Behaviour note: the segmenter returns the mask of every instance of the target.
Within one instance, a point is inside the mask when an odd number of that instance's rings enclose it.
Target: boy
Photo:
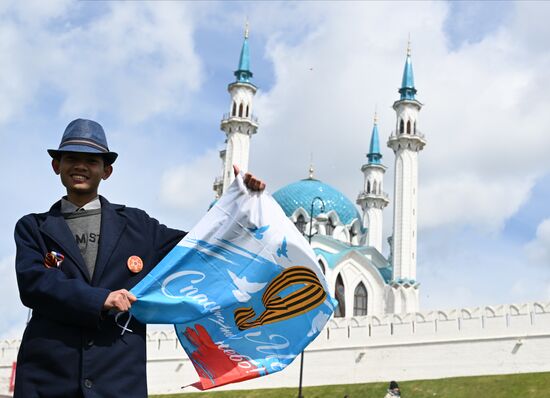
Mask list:
[[[164,226],[141,210],[111,203],[97,194],[100,182],[109,178],[113,171],[113,164],[118,155],[110,151],[102,126],[92,120],[76,119],[67,126],[58,149],[47,150],[52,157],[52,166],[68,193],[46,213],[28,215],[19,220],[15,228],[16,254],[16,271],[21,301],[34,312],[24,332],[18,356],[14,397],[147,397],[146,373],[145,325],[132,318],[126,327],[132,331],[122,334],[114,318],[117,313],[127,311],[137,299],[129,291],[185,236],[185,232]],[[250,190],[262,190],[266,184],[247,173],[245,182]]]

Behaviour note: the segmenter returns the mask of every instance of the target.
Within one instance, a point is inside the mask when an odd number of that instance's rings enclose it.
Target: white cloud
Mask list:
[[[536,238],[525,246],[525,249],[529,259],[536,263],[545,265],[550,266],[550,217],[541,222],[537,228],[536,234]]]
[[[510,187],[510,180],[506,178],[488,179],[480,173],[457,173],[447,179],[443,178],[433,179],[429,184],[425,184],[421,192],[420,211],[423,227],[435,227],[447,224],[452,225],[468,224],[486,230],[493,231],[501,229],[506,218],[515,213],[521,204],[528,199],[534,181],[530,178],[519,178],[516,184]]]
[[[473,225],[497,232],[528,198],[535,179],[550,170],[546,150],[550,145],[550,136],[545,131],[550,122],[547,73],[550,56],[548,51],[526,52],[537,29],[524,30],[524,20],[531,14],[540,12],[539,8],[519,6],[514,20],[474,44],[467,44],[455,51],[448,50],[444,31],[447,9],[446,3],[413,3],[415,18],[410,18],[411,9],[387,3],[371,3],[337,7],[326,5],[315,7],[313,18],[317,23],[301,36],[293,41],[280,33],[288,24],[282,21],[279,30],[272,19],[269,24],[273,31],[267,51],[274,64],[276,82],[270,91],[258,93],[255,112],[260,118],[260,132],[252,139],[251,168],[278,187],[306,176],[311,152],[318,178],[338,188],[353,200],[361,187],[363,178],[359,168],[366,160],[374,110],[377,104],[380,117],[379,128],[383,144],[394,127],[395,113],[390,107],[396,99],[404,63],[407,32],[411,32],[417,98],[426,105],[420,114],[419,129],[426,134],[428,144],[420,156],[420,228],[433,228],[452,224]],[[389,168],[386,174],[386,191],[392,192],[393,154],[385,147],[383,161]],[[311,7],[293,7],[293,18],[309,22]],[[536,17],[533,23],[545,26],[544,20]],[[388,222],[392,212],[385,212]]]
[[[89,23],[76,19],[86,17],[87,5],[59,2],[52,6],[35,8],[34,3],[18,2],[0,16],[1,52],[10,55],[3,57],[0,81],[0,123],[22,113],[38,95],[40,89],[45,89],[47,95],[60,94],[62,116],[70,119],[78,115],[93,117],[99,113],[116,114],[119,118],[128,122],[139,122],[159,114],[181,114],[188,110],[190,94],[199,88],[201,83],[201,63],[193,48],[193,21],[191,13],[183,3],[111,3]]]
[[[14,19],[32,27],[43,26],[52,18],[54,18],[66,12],[71,2],[70,0],[51,0],[46,2],[39,0],[30,0],[23,2],[15,0],[8,0],[2,2],[0,5],[0,13],[6,15],[13,17]]]
[[[453,226],[427,230],[419,237],[418,272],[418,279],[421,283],[421,306],[422,310],[458,307],[470,307],[511,303],[522,303],[547,299],[550,279],[550,267],[541,267],[529,260],[522,249],[522,244],[512,239],[507,240],[496,234],[474,228],[452,227]]]
[[[220,166],[221,162],[216,151],[211,150],[205,153],[201,156],[185,164],[179,165],[164,171],[161,178],[160,195],[161,202],[168,207],[182,211],[189,225],[193,225],[192,220],[197,221],[205,213],[213,199],[214,193],[212,189],[213,177],[220,174]]]

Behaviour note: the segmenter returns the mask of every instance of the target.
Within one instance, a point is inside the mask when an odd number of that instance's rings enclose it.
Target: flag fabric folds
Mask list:
[[[178,245],[131,291],[139,300],[131,307],[131,314],[143,322],[174,324],[178,338],[198,373],[200,380],[196,387],[206,389],[270,374],[284,369],[319,334],[334,310],[335,301],[330,297],[324,276],[317,263],[314,252],[272,197],[265,191],[261,193],[248,191],[240,174],[228,190]]]

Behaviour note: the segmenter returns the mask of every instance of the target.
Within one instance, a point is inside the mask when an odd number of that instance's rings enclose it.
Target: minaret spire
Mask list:
[[[367,155],[368,161],[369,159],[369,164],[380,164],[380,159],[381,161],[382,156],[380,152],[379,138],[378,129],[378,117],[375,111],[373,129],[372,131],[369,152]]]
[[[414,100],[417,91],[414,86],[414,77],[411,56],[411,47],[410,36],[407,47],[407,54],[403,74],[401,88],[398,90],[401,95],[400,100]]]
[[[248,170],[250,140],[251,136],[257,132],[258,125],[257,118],[253,116],[252,112],[254,96],[257,90],[256,86],[249,81],[253,75],[250,69],[250,61],[248,40],[249,34],[248,22],[246,22],[244,33],[244,37],[239,59],[239,64],[238,68],[234,73],[236,80],[228,85],[228,89],[231,97],[230,113],[224,115],[220,127],[226,136],[226,149],[219,152],[223,165],[222,176],[216,179],[213,187],[217,197],[220,197],[226,190],[234,179],[233,165],[237,165],[244,173]]]
[[[234,73],[235,76],[238,82],[250,82],[250,80],[253,76],[253,74],[250,70],[250,63],[249,48],[248,41],[249,33],[248,20],[245,25],[244,37],[240,55],[238,69]]]

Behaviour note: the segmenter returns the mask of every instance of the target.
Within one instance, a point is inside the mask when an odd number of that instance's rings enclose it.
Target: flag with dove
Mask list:
[[[335,300],[330,297],[324,276],[318,265],[313,250],[268,192],[249,192],[245,186],[239,174],[228,190],[177,246],[131,291],[139,300],[131,307],[131,314],[143,322],[174,324],[178,338],[200,377],[195,387],[206,389],[275,373],[289,365],[320,332],[334,311]]]

